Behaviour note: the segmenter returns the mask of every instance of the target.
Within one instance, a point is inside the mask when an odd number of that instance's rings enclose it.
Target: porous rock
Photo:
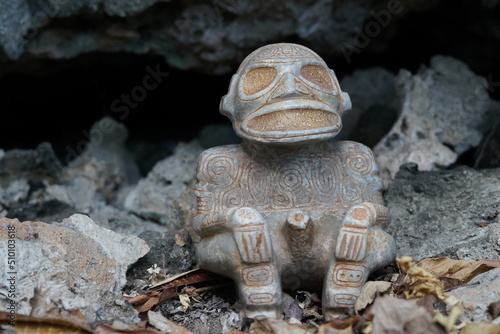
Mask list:
[[[195,252],[193,244],[189,235],[185,230],[177,230],[179,231],[163,232],[144,231],[138,236],[147,243],[150,250],[146,255],[139,260],[129,269],[128,276],[135,278],[141,278],[147,275],[147,269],[155,265],[161,268],[164,274],[169,276],[185,272],[191,269],[195,263]]]
[[[418,164],[420,170],[424,171],[433,170],[448,166],[455,162],[458,156],[468,150],[478,145],[487,129],[484,123],[485,117],[494,106],[488,94],[488,85],[486,79],[476,75],[469,69],[465,63],[451,57],[435,56],[431,59],[429,67],[421,67],[415,75],[406,70],[401,70],[397,77],[397,86],[401,101],[401,109],[399,118],[386,136],[373,148],[381,171],[381,175],[386,185],[394,176],[402,163],[413,162]]]
[[[359,69],[339,80],[344,91],[348,92],[352,103],[352,109],[342,117],[343,127],[341,132],[338,137],[340,140],[344,138],[360,142],[370,147],[372,147],[379,142],[382,138],[390,129],[397,118],[397,111],[399,107],[396,96],[396,90],[395,75],[386,69],[379,67],[373,67],[366,69]]]
[[[70,205],[81,212],[88,213],[95,207],[99,207],[115,201],[119,194],[119,189],[138,181],[140,174],[138,168],[124,144],[129,133],[124,125],[109,117],[105,117],[93,124],[88,134],[89,138],[82,153],[70,149],[66,157],[67,166],[64,170],[61,183],[47,186],[46,192],[57,199]]]
[[[158,162],[145,178],[141,179],[135,188],[130,191],[126,198],[124,203],[125,209],[145,219],[160,223],[165,225],[172,229],[183,228],[184,226],[175,215],[175,211],[173,207],[173,201],[180,196],[183,191],[195,180],[198,157],[202,150],[196,141],[189,143],[179,143],[172,155]]]
[[[395,237],[398,256],[408,255],[418,261],[424,258],[444,256],[456,259],[473,260],[484,259],[500,259],[500,168],[477,170],[464,166],[449,170],[420,172],[415,164],[411,163],[402,166],[396,177],[390,184],[385,196],[386,203],[389,211],[389,219],[384,229]]]
[[[498,302],[500,299],[500,268],[495,268],[474,278],[465,286],[459,287],[449,292],[452,295],[463,301],[465,320],[469,322],[492,321],[492,317],[488,311],[488,305],[494,302]]]
[[[0,44],[7,58],[16,59],[26,53],[44,58],[71,58],[83,53],[121,51],[139,54],[152,53],[162,55],[170,65],[180,68],[201,68],[214,73],[228,72],[247,54],[258,46],[288,37],[297,37],[310,43],[320,53],[340,53],[339,44],[352,42],[355,32],[352,27],[362,26],[366,18],[370,17],[369,1],[363,0],[337,3],[331,0],[323,0],[314,2],[301,0],[289,1],[259,1],[237,0],[192,1],[184,3],[154,0],[143,1],[129,0],[80,0],[76,1],[54,0],[36,2],[25,0],[0,0]],[[60,17],[75,22],[86,21],[84,30],[79,24],[69,25]]]
[[[149,248],[143,240],[132,236],[125,237],[119,234],[100,227],[85,215],[75,214],[59,223],[48,224],[41,222],[20,222],[16,219],[0,218],[0,253],[3,259],[7,259],[8,232],[15,228],[15,242],[16,262],[14,267],[15,275],[16,298],[18,309],[16,313],[35,316],[81,320],[82,314],[87,323],[117,319],[129,323],[137,320],[137,312],[122,298],[121,290],[126,281],[125,273],[129,265],[148,252]],[[5,311],[8,304],[6,280],[7,270],[2,270],[0,282],[0,309]]]

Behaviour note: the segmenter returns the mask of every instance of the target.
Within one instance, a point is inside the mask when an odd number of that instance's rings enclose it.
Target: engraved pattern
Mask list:
[[[337,305],[347,307],[355,304],[357,297],[357,295],[351,294],[338,294],[334,296],[334,300]]]
[[[366,268],[361,265],[340,263],[336,265],[333,276],[333,282],[339,286],[348,287],[359,287],[363,284],[365,277],[366,272]]]
[[[329,152],[288,155],[267,155],[261,152],[248,157],[242,150],[222,152],[207,153],[200,164],[199,181],[197,186],[198,206],[198,213],[204,215],[202,229],[220,225],[219,219],[228,209],[238,207],[251,207],[262,213],[283,212],[296,208],[307,210],[319,210],[326,209],[339,210],[348,209],[351,205],[371,200],[380,185],[375,165],[371,155],[365,152],[363,147],[349,151],[340,145]]]
[[[266,62],[271,61],[282,60],[289,61],[296,58],[302,60],[308,59],[312,59],[321,60],[321,58],[313,53],[309,50],[296,45],[281,45],[279,46],[269,47],[259,52],[253,60],[255,62]]]
[[[315,184],[315,188],[317,191],[318,199],[322,202],[328,202],[333,200],[333,195],[338,192],[338,180],[340,180],[341,171],[339,171],[340,161],[336,156],[333,156],[328,159],[323,158],[314,160],[312,168],[312,179]]]
[[[206,182],[214,185],[221,186],[225,186],[230,184],[236,179],[237,167],[237,163],[233,155],[223,154],[219,154],[217,155],[212,155],[207,158],[205,162],[206,166],[203,170],[203,176]]]
[[[270,243],[268,236],[265,232],[262,225],[251,225],[242,227],[235,228],[233,232],[242,258],[242,261],[246,263],[257,263],[268,262],[271,260]]]
[[[368,175],[372,172],[374,165],[373,159],[367,152],[357,152],[345,152],[344,158],[347,167],[346,171],[352,173],[353,176],[363,177]]]
[[[262,265],[260,266],[253,266],[242,269],[242,280],[243,284],[251,286],[264,286],[272,284],[274,280],[271,269],[270,265]]]
[[[264,304],[271,304],[274,302],[274,298],[273,294],[269,293],[251,293],[248,298],[249,302],[255,305]]]

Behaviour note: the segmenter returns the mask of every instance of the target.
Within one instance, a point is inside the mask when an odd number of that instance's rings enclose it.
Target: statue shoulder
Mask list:
[[[223,146],[219,146],[207,149],[200,154],[198,165],[198,170],[197,177],[199,182],[204,183],[206,182],[215,184],[224,183],[223,180],[230,178],[234,178],[239,168],[241,160],[242,160],[244,153],[240,145],[227,145]]]
[[[334,151],[336,151],[340,153],[364,153],[369,155],[372,157],[374,157],[372,150],[367,146],[361,143],[347,140],[343,141],[330,142],[330,148]]]

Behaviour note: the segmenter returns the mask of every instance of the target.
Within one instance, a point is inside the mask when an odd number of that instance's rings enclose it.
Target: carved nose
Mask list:
[[[271,94],[270,101],[279,100],[292,98],[305,97],[309,97],[313,95],[311,91],[307,87],[298,77],[291,73],[285,73],[280,80],[274,90]]]

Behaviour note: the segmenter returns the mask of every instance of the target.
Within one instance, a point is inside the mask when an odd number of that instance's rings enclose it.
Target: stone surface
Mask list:
[[[124,146],[128,133],[124,125],[109,117],[105,117],[94,124],[88,133],[89,140],[84,143],[85,147],[81,152],[69,150],[66,160],[67,166],[64,170],[63,177],[63,183],[47,186],[47,192],[54,197],[69,204],[84,213],[89,213],[92,208],[102,206],[108,203],[112,203],[117,199],[119,189],[128,185],[136,183],[140,176],[139,169]]]
[[[146,241],[150,250],[146,255],[139,260],[129,269],[128,276],[138,278],[148,276],[147,269],[156,264],[162,270],[162,274],[169,276],[182,273],[192,269],[195,263],[195,253],[194,246],[188,233],[183,230],[168,232],[162,232],[144,231],[138,237]]]
[[[489,168],[500,167],[500,117],[498,117],[496,121],[494,121],[491,128],[486,134],[483,139],[483,140],[476,151],[475,157],[474,168]],[[500,110],[500,106],[498,109]]]
[[[121,290],[126,282],[125,274],[128,267],[149,250],[145,242],[137,237],[130,236],[126,237],[98,226],[88,216],[76,214],[58,223],[47,224],[42,222],[20,222],[16,219],[0,218],[0,255],[7,260],[8,227],[15,227],[16,279],[18,314],[79,320],[82,315],[88,323],[117,319],[130,323],[137,319],[136,311],[122,298]],[[1,270],[0,308],[5,311],[9,301],[6,298],[8,288],[5,284],[7,271]]]
[[[351,74],[339,79],[341,85],[346,92],[348,92],[352,102],[352,109],[343,116],[343,128],[338,137],[340,139],[348,139],[360,142],[370,147],[372,147],[379,142],[382,138],[390,129],[397,118],[397,111],[399,107],[397,100],[395,75],[386,69],[379,67],[373,67],[365,69],[358,69]]]
[[[488,259],[500,259],[500,168],[477,170],[466,167],[461,167],[449,170],[439,171],[419,172],[414,164],[408,164],[403,166],[389,186],[385,198],[389,213],[389,221],[384,228],[395,237],[398,256],[408,255],[414,257],[417,261],[423,258],[445,256],[457,259],[469,260]]]
[[[52,58],[67,58],[94,51],[122,51],[142,54],[149,52],[163,55],[169,64],[181,68],[204,68],[216,73],[227,72],[250,50],[274,40],[295,36],[326,52],[341,52],[338,46],[342,43],[352,43],[354,33],[352,27],[361,26],[370,13],[367,0],[335,3],[331,0],[324,0],[313,2],[308,0],[280,1],[217,0],[208,2],[200,0],[181,4],[167,1],[151,0],[146,1],[124,0],[119,1],[83,0],[78,1],[54,0],[43,2],[33,2],[26,0],[1,0],[0,5],[0,43],[7,57],[15,60],[25,53]],[[68,18],[74,22],[83,21],[86,28],[80,30],[78,24],[66,25],[64,18]]]
[[[175,215],[173,207],[173,201],[180,196],[187,186],[193,182],[195,178],[198,156],[202,149],[195,141],[190,143],[179,143],[172,155],[158,162],[145,178],[140,180],[133,190],[130,191],[125,200],[124,205],[125,209],[145,219],[163,224],[173,229],[177,228],[184,227],[184,223],[179,220]]]
[[[230,277],[237,284],[243,316],[252,318],[262,315],[272,318],[282,318],[283,289],[317,289],[322,286],[323,317],[343,315],[346,307],[353,306],[369,273],[392,262],[395,256],[395,246],[392,237],[379,228],[388,216],[382,197],[382,185],[373,154],[369,148],[359,143],[348,141],[329,142],[342,128],[341,116],[352,106],[349,95],[341,90],[335,74],[315,52],[301,45],[288,43],[276,43],[259,48],[246,57],[231,80],[228,93],[221,99],[220,112],[231,120],[235,133],[244,140],[241,145],[228,145],[210,148],[202,153],[199,160],[195,190],[197,198],[197,214],[193,220],[194,231],[202,238],[197,247],[197,261],[202,268]]]
[[[465,314],[465,320],[469,322],[490,321],[494,320],[488,311],[488,305],[494,302],[498,302],[500,299],[500,268],[495,268],[474,278],[466,286],[460,287],[449,292],[452,295],[463,301],[463,303]]]
[[[381,171],[381,175],[387,185],[388,181],[393,178],[402,163],[409,162],[417,163],[421,171],[435,170],[441,167],[446,167],[455,162],[458,156],[471,148],[478,146],[487,128],[484,122],[487,115],[491,112],[495,105],[489,97],[487,81],[483,78],[476,75],[461,61],[446,56],[435,56],[431,59],[429,67],[423,67],[414,75],[405,70],[401,70],[397,78],[398,92],[401,99],[401,109],[399,118],[389,133],[373,148]]]

